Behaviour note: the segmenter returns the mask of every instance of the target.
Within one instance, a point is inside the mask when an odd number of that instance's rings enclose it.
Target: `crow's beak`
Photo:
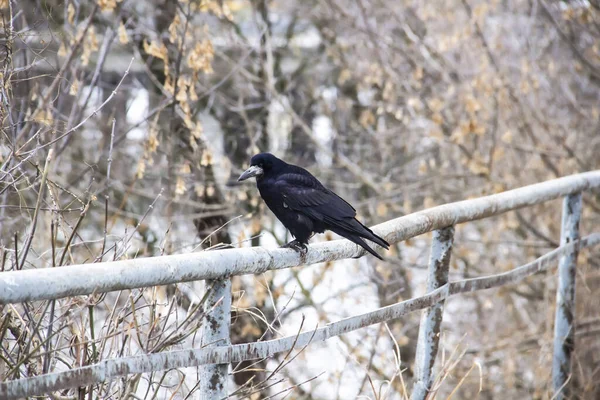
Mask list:
[[[262,175],[263,173],[263,169],[257,166],[252,166],[245,171],[244,171],[238,179],[238,181],[243,181],[255,176]]]

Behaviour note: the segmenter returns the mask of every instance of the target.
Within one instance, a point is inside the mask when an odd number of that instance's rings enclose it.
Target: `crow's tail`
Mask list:
[[[383,258],[368,245],[361,237],[351,234],[342,235],[345,237],[349,240],[357,244],[376,257],[381,260],[383,260]]]
[[[383,258],[370,247],[363,239],[367,239],[386,249],[389,249],[389,243],[379,236],[375,234],[372,230],[365,226],[356,219],[339,221],[335,224],[329,224],[329,229],[359,245],[376,257],[383,260]]]
[[[386,249],[387,251],[389,248],[389,243],[379,236],[377,235],[370,229],[355,219],[356,222],[363,228],[363,232],[357,233],[364,238],[365,238],[373,242]]]

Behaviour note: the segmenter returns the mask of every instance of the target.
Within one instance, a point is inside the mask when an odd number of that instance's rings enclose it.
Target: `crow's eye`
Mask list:
[[[258,165],[262,170],[263,166],[263,163],[259,163]]]

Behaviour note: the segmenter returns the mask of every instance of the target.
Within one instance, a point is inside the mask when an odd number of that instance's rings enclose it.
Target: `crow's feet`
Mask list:
[[[306,244],[301,242],[297,240],[294,240],[280,247],[283,248],[290,248],[300,253],[301,257],[304,259],[307,253],[307,248]]]

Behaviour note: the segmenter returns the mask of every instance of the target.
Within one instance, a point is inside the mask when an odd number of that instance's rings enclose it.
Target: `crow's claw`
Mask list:
[[[307,248],[306,244],[301,242],[297,240],[294,240],[280,247],[283,248],[290,248],[301,254],[301,256],[305,256],[307,252]]]

